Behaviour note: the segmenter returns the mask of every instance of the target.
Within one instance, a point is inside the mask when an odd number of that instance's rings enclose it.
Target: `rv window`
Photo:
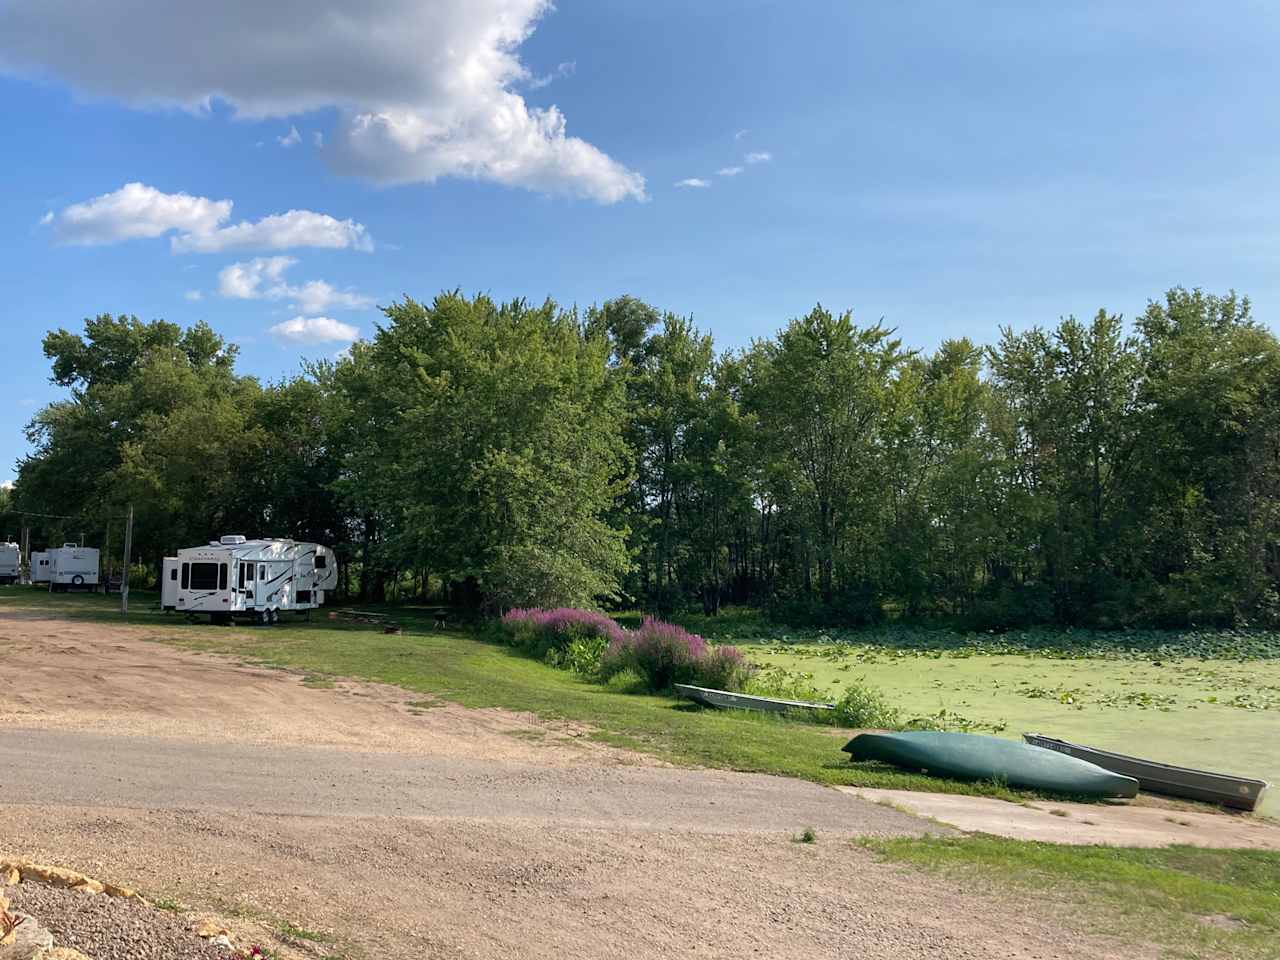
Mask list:
[[[325,555],[317,553],[314,563],[315,569],[325,569],[327,566],[327,558]]]
[[[207,562],[190,563],[190,589],[195,590],[205,590],[210,591],[218,589],[219,573],[219,564]]]
[[[178,570],[176,567],[170,569],[170,577],[171,581],[177,580],[178,576]]]
[[[189,583],[189,563],[183,563],[181,566],[181,588],[184,590],[188,589]]]
[[[246,564],[243,563],[239,564],[238,586],[242,589],[245,587],[245,570]]]
[[[259,566],[259,579],[264,580],[267,578],[267,569],[265,564]]]
[[[227,563],[223,563],[219,565],[220,572],[219,575],[219,589],[224,590],[227,588]]]
[[[245,577],[248,582],[254,582],[255,567],[253,563],[247,563],[245,566]]]

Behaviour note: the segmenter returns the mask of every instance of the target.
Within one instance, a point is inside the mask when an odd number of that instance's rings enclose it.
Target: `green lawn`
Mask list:
[[[1272,852],[1211,850],[1188,847],[1149,849],[1065,846],[976,836],[959,839],[869,840],[862,842],[889,860],[948,875],[970,887],[1012,888],[1037,899],[1041,907],[1062,922],[1132,942],[1144,940],[1161,945],[1169,957],[1280,958],[1280,854]]]

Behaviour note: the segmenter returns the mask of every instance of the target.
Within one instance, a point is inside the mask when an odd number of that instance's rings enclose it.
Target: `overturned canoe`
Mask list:
[[[911,769],[963,780],[995,780],[1014,787],[1091,797],[1134,797],[1138,790],[1138,782],[1131,777],[1115,773],[1074,757],[1011,740],[981,735],[922,731],[898,733],[865,733],[854,737],[842,748],[856,761],[876,760]]]
[[[1024,734],[1024,740],[1029,744],[1090,762],[1107,770],[1135,778],[1143,791],[1214,803],[1245,810],[1255,809],[1268,785],[1266,781],[1170,765],[1114,753],[1036,734]]]
[[[762,697],[684,684],[674,684],[674,689],[677,695],[705,705],[720,708],[732,708],[772,712],[787,712],[797,710],[812,710],[829,711],[834,709],[834,704]]]

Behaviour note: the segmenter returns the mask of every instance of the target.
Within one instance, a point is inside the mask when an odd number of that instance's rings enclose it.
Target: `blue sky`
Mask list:
[[[1264,3],[814,3],[562,0],[551,10],[540,0],[279,0],[265,17],[254,2],[174,0],[164,22],[144,0],[102,0],[89,15],[75,0],[0,0],[0,284],[5,292],[0,482],[26,448],[21,426],[38,407],[58,396],[39,346],[44,331],[105,311],[189,323],[202,319],[241,344],[241,370],[271,379],[297,371],[300,357],[334,355],[354,331],[368,336],[383,302],[452,288],[588,305],[626,292],[694,318],[727,348],[767,335],[817,302],[898,327],[907,344],[928,349],[950,335],[991,341],[1001,325],[1025,326],[1104,307],[1131,316],[1172,284],[1250,294],[1258,317],[1272,323],[1280,302],[1280,110],[1280,9]]]

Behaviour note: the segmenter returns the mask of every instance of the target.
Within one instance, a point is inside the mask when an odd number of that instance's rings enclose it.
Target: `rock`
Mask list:
[[[75,884],[70,888],[77,892],[90,895],[102,894],[105,889],[104,884],[96,880],[89,878],[85,878],[80,882]]]
[[[37,954],[34,960],[93,960],[91,958],[77,950],[65,947],[55,947],[48,950],[44,950]]]
[[[216,946],[222,947],[228,950],[234,949],[232,943],[228,935],[222,934],[211,939],[210,943]]]
[[[14,930],[12,942],[0,946],[0,960],[37,960],[41,952],[53,948],[53,938],[51,933],[36,922],[34,918],[22,913],[13,914],[24,921]]]
[[[0,886],[6,886],[18,884],[21,878],[20,869],[21,865],[21,861],[9,861],[0,861]]]
[[[230,935],[228,930],[212,918],[205,917],[197,920],[193,925],[192,930],[198,936],[204,939],[210,939]]]
[[[77,872],[63,868],[36,864],[24,863],[20,868],[21,879],[25,882],[37,882],[56,887],[70,888],[86,882],[87,878]]]
[[[106,882],[102,882],[103,890],[108,896],[122,898],[137,898],[136,891],[130,888]]]
[[[11,901],[3,895],[0,895],[0,910],[7,910],[10,905]]]

